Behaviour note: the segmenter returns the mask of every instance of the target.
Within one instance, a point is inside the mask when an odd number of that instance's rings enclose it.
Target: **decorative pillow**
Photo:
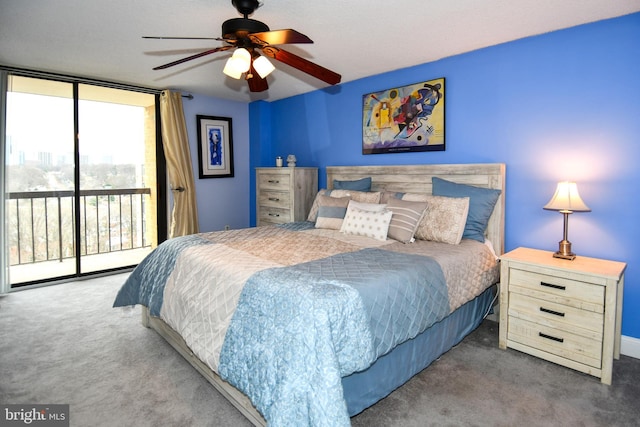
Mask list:
[[[381,192],[367,192],[348,190],[330,190],[330,197],[349,197],[353,200],[364,203],[379,203],[380,201]]]
[[[345,216],[350,199],[347,197],[341,198],[337,198],[321,195],[319,198],[319,204],[317,217],[315,225],[316,228],[320,228],[340,230],[343,220]]]
[[[402,197],[405,193],[400,192],[388,191],[383,191],[382,193],[381,191],[380,203],[387,204],[390,198],[402,199]]]
[[[426,240],[451,244],[459,244],[462,238],[468,214],[470,197],[456,198],[440,196],[428,196],[427,207],[425,213],[416,230],[415,237],[422,240]]]
[[[380,212],[386,209],[386,205],[384,204],[365,203],[354,201],[356,200],[351,200],[348,205],[347,210],[347,214],[349,213],[349,209],[353,208],[371,212]],[[340,231],[345,233],[345,221],[343,221]]]
[[[371,184],[372,180],[371,177],[368,177],[357,180],[351,181],[347,181],[333,180],[333,189],[340,189],[358,191],[363,191],[368,192],[371,188]]]
[[[386,204],[374,203],[370,203],[360,202],[352,199],[349,203],[349,207],[352,207],[357,208],[363,210],[378,212],[382,211],[386,208]]]
[[[402,193],[400,199],[408,201],[426,202],[429,199],[430,195],[425,193]]]
[[[387,208],[393,212],[392,218],[389,226],[388,237],[404,243],[408,243],[414,241],[414,234],[427,207],[427,202],[415,202],[392,198],[388,200]]]
[[[452,197],[470,197],[469,210],[463,235],[462,237],[476,240],[480,242],[484,242],[484,233],[495,205],[501,193],[501,190],[483,188],[462,184],[455,183],[436,177],[432,177],[432,191],[433,195]]]
[[[346,234],[349,234],[370,237],[378,240],[385,241],[387,237],[389,226],[393,212],[389,210],[384,210],[379,212],[375,212],[363,210],[349,206],[344,221],[344,227],[340,230]]]
[[[331,191],[324,189],[322,189],[318,191],[310,209],[307,219],[307,221],[314,222],[316,221],[318,211],[319,203],[319,196],[323,196],[328,194],[326,193]]]
[[[314,222],[316,221],[319,204],[318,203],[320,196],[328,196],[340,198],[343,197],[349,197],[354,200],[359,202],[377,204],[379,204],[381,192],[365,192],[346,190],[333,190],[321,189],[316,195],[316,197],[308,214],[307,221]]]

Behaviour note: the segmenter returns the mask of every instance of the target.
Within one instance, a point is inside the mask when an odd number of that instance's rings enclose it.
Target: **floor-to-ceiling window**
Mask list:
[[[157,200],[163,184],[159,171],[164,169],[157,139],[156,94],[78,82],[9,74],[6,97],[5,170],[5,240],[11,286],[16,287],[134,266],[164,237],[162,196]]]

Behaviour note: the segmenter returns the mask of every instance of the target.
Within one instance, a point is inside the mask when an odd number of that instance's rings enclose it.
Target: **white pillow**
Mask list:
[[[347,211],[342,224],[341,231],[347,234],[370,237],[382,241],[386,241],[390,222],[393,212],[389,210],[384,210],[375,212],[359,209],[348,205]]]

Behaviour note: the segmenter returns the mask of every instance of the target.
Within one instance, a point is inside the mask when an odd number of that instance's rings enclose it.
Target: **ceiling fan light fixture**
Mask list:
[[[264,56],[259,56],[253,60],[253,67],[260,77],[264,79],[267,76],[275,69],[274,65]]]
[[[240,79],[241,75],[249,70],[251,63],[251,55],[249,51],[243,48],[237,48],[234,52],[231,58],[228,59],[223,70],[223,73],[235,79]]]
[[[293,29],[270,30],[269,26],[259,21],[249,18],[257,8],[262,5],[261,0],[232,0],[232,4],[243,17],[228,19],[222,23],[222,38],[200,37],[144,37],[163,39],[212,39],[224,42],[223,46],[212,48],[171,62],[152,69],[161,70],[181,64],[219,52],[232,51],[233,55],[226,62],[223,69],[225,75],[238,80],[242,79],[244,73],[250,92],[261,92],[268,89],[268,84],[265,77],[276,69],[270,61],[276,60],[331,85],[336,85],[342,80],[340,75],[291,52],[275,46],[289,44],[303,44],[314,43],[309,37]],[[262,51],[262,56],[256,51]]]

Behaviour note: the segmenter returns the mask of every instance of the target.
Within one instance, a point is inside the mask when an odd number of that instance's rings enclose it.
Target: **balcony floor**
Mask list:
[[[69,258],[62,261],[57,260],[10,266],[9,271],[9,280],[11,284],[16,284],[47,279],[52,278],[69,275],[75,273],[75,258]],[[81,259],[81,272],[86,273],[133,265],[137,265],[142,259],[152,251],[151,247],[83,256]]]

